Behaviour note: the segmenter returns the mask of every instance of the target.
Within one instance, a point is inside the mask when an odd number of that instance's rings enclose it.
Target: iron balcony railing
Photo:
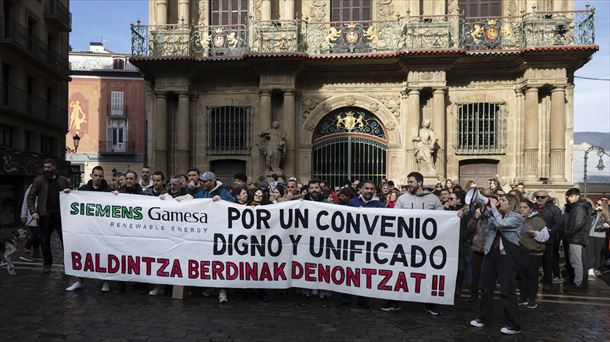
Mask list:
[[[64,27],[66,31],[71,31],[71,14],[64,4],[59,0],[46,0],[45,6],[45,10],[44,15],[48,18],[57,20],[58,23]]]
[[[67,57],[63,57],[53,49],[50,49],[46,43],[36,36],[28,32],[28,29],[12,18],[0,17],[0,41],[5,40],[10,42],[29,52],[33,57],[57,72],[67,75],[69,66]]]
[[[28,117],[51,123],[58,126],[63,126],[67,124],[67,109],[56,105],[44,99],[28,93],[21,89],[9,84],[5,86],[2,97],[0,100],[0,106],[8,107],[8,109],[24,114]]]
[[[350,22],[322,22],[302,20],[284,21],[252,21],[248,25],[199,27],[180,24],[170,25],[132,25],[132,55],[142,57],[185,56],[194,57],[232,57],[247,54],[282,54],[293,53],[315,55],[350,54],[383,54],[414,50],[518,50],[536,47],[571,46],[594,46],[594,9],[578,11],[550,12],[531,12],[521,16],[473,18],[457,15],[411,16],[400,17],[395,20]]]
[[[134,154],[135,148],[135,141],[128,141],[120,142],[109,140],[99,140],[99,153],[108,154]]]

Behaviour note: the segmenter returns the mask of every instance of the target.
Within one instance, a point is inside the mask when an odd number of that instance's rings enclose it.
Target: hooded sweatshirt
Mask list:
[[[410,192],[406,192],[406,193],[400,196],[396,202],[395,208],[406,209],[417,209],[438,210],[442,210],[444,209],[442,204],[438,197],[432,193],[428,192],[423,192],[419,194],[411,194]]]

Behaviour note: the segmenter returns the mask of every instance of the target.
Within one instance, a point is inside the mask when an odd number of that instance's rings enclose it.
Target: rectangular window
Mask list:
[[[459,7],[461,12],[464,13],[465,17],[487,17],[502,16],[502,0],[459,0]]]
[[[1,104],[4,106],[8,105],[9,99],[10,74],[10,66],[7,64],[3,63],[2,66],[2,93]]]
[[[122,91],[112,91],[111,94],[111,115],[116,116],[123,116],[125,115],[124,110],[124,92]]]
[[[33,134],[35,134],[31,131],[25,130],[25,137],[24,135],[25,141],[24,140],[25,146],[25,151],[28,152],[32,152],[33,146],[32,147]]]
[[[8,147],[12,147],[13,135],[13,129],[10,127],[2,125],[0,125],[0,146]]]
[[[124,70],[125,59],[122,57],[113,57],[113,70]]]
[[[41,144],[41,149],[40,147],[41,154],[52,155],[53,155],[54,149],[54,139],[50,137],[41,136],[40,140]]]
[[[236,25],[245,24],[248,16],[248,0],[210,0],[210,25]]]
[[[250,107],[242,107],[224,106],[222,107],[213,107],[209,108],[208,117],[208,154],[250,154]]]
[[[331,0],[331,21],[345,22],[360,21],[368,21],[372,19],[372,11],[371,0]]]
[[[106,152],[127,152],[128,144],[127,142],[128,124],[126,119],[121,119],[109,118],[108,125],[108,132],[106,144]]]
[[[493,154],[504,153],[504,147],[505,127],[502,109],[503,105],[498,103],[471,103],[467,104],[458,104],[458,154]]]

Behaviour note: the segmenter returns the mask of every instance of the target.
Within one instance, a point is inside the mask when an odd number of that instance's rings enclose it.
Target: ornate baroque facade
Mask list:
[[[243,0],[237,1],[149,0],[149,25],[136,24],[132,28],[132,63],[141,69],[147,81],[149,162],[158,169],[181,174],[190,164],[226,175],[242,171],[253,177],[270,172],[265,157],[267,145],[259,135],[277,120],[286,139],[281,141],[283,175],[298,177],[302,182],[317,175],[333,183],[344,177],[383,177],[401,182],[409,171],[422,170],[430,183],[448,178],[465,182],[471,178],[480,182],[497,175],[505,185],[524,180],[528,188],[536,188],[544,182],[559,191],[572,183],[571,164],[572,157],[574,72],[585,64],[598,47],[594,45],[593,24],[594,9],[574,10],[573,0],[466,0],[428,1],[410,0],[367,0],[352,2],[325,0]]]

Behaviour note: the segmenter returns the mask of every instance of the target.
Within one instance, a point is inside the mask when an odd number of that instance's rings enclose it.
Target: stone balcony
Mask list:
[[[183,24],[163,25],[132,25],[132,55],[138,57],[188,57],[196,59],[211,58],[239,58],[245,55],[295,55],[324,56],[357,54],[362,55],[394,54],[407,51],[518,51],[534,48],[582,46],[593,46],[595,41],[594,30],[594,10],[560,12],[535,12],[513,17],[497,17],[475,18],[458,15],[416,16],[398,17],[394,20],[351,22],[324,22],[303,20],[283,21],[251,21],[246,25],[218,26],[192,26]]]

